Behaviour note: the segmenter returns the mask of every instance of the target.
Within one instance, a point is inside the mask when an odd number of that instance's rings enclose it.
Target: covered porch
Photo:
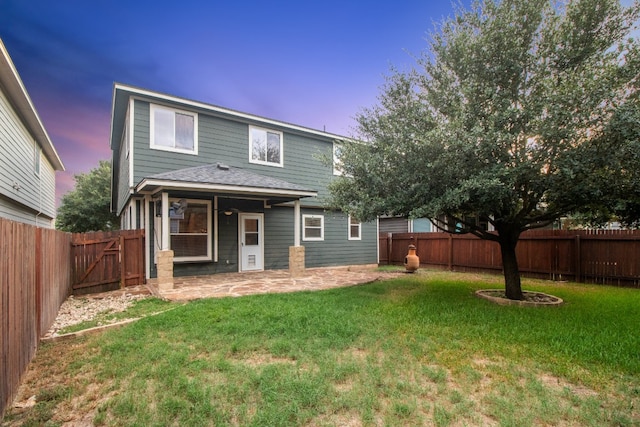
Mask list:
[[[317,196],[315,191],[282,180],[264,176],[218,163],[189,168],[158,174],[142,179],[135,189],[136,195],[142,198],[144,225],[146,232],[147,259],[146,272],[148,279],[157,278],[160,285],[171,289],[174,277],[225,273],[262,271],[268,269],[286,269],[295,273],[305,269],[304,248],[300,243],[301,208],[300,198]]]

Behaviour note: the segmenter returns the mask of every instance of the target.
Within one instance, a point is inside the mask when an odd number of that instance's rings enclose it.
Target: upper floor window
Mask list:
[[[198,122],[196,113],[178,110],[162,106],[152,104],[150,118],[150,147],[156,149],[191,154],[198,154],[197,133]]]
[[[249,128],[249,159],[251,163],[263,164],[283,167],[283,136],[282,132],[264,129],[251,126]]]

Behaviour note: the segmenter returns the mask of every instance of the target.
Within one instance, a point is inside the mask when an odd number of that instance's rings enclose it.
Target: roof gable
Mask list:
[[[114,83],[114,89],[112,110],[111,145],[111,150],[118,150],[124,126],[124,122],[130,97],[144,99],[150,102],[157,102],[218,116],[267,127],[275,126],[286,131],[300,133],[329,141],[349,139],[347,137],[310,128],[260,116],[184,98],[122,84]]]
[[[40,119],[36,110],[1,39],[0,41],[0,86],[6,94],[16,111],[24,122],[28,130],[42,149],[47,158],[55,170],[64,171],[64,166]]]

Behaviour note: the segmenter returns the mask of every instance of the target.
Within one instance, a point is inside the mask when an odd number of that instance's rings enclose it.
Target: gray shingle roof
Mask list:
[[[274,190],[283,190],[309,192],[315,192],[315,190],[306,188],[283,180],[261,175],[246,171],[240,168],[232,167],[218,163],[188,168],[157,174],[147,177],[147,179],[205,184],[234,186],[269,189]]]

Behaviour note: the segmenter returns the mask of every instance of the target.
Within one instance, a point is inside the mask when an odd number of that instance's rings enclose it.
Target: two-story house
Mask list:
[[[361,223],[343,213],[323,210],[323,200],[328,194],[327,185],[334,177],[334,167],[323,158],[332,159],[335,144],[345,137],[200,102],[116,83],[113,95],[111,134],[112,164],[112,209],[120,216],[122,229],[141,228],[145,230],[148,278],[158,277],[157,263],[161,254],[172,250],[174,276],[292,268],[301,256],[304,267],[376,264],[378,259],[377,222]]]
[[[2,41],[0,39],[0,217],[42,227],[51,228],[55,227],[55,172],[65,169],[43,125],[12,61]]]

